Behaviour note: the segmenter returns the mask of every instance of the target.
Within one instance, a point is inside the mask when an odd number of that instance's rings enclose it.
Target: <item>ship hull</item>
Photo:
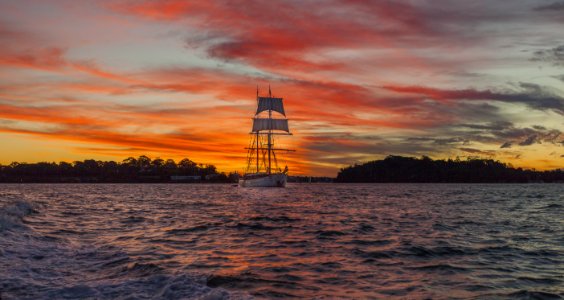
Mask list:
[[[276,173],[278,174],[273,174],[254,177],[239,179],[239,187],[285,187],[287,180],[287,175],[282,173]]]

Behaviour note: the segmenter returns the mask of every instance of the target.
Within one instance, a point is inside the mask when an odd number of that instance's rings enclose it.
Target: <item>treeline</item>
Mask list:
[[[187,158],[181,160],[177,163],[173,159],[150,158],[144,155],[137,158],[129,157],[121,162],[92,160],[76,161],[72,163],[64,162],[56,162],[22,163],[14,162],[8,165],[0,165],[0,182],[113,182],[117,183],[124,182],[238,182],[238,173],[219,173],[214,165],[199,164]]]
[[[334,181],[334,178],[328,177],[323,177],[303,176],[288,176],[288,182],[299,183],[330,183]]]
[[[564,174],[563,170],[543,171],[527,170],[516,168],[504,163],[490,159],[444,160],[433,160],[428,157],[419,158],[396,156],[389,156],[382,160],[373,161],[364,164],[351,166],[341,169],[336,178],[335,182],[348,182],[352,183],[371,182],[387,183],[400,182],[427,183],[431,182],[458,183],[517,183],[540,182],[564,182]]]

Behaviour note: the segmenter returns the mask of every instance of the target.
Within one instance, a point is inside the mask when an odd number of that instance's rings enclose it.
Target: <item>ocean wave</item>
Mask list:
[[[467,268],[453,265],[444,263],[445,264],[433,264],[413,267],[409,267],[409,269],[427,272],[435,272],[445,274],[451,274],[458,273],[467,272],[470,270]]]
[[[557,294],[547,292],[539,291],[519,290],[521,291],[514,292],[504,295],[510,298],[515,299],[528,299],[526,300],[532,299],[545,300],[562,299],[562,296],[561,296]]]
[[[268,298],[347,299],[387,298],[413,299],[458,297],[473,299],[556,299],[563,296],[562,255],[561,218],[556,212],[562,206],[553,200],[562,186],[535,185],[483,186],[453,197],[447,193],[460,191],[460,187],[445,185],[335,185],[335,190],[319,185],[291,185],[285,190],[242,190],[220,185],[25,185],[3,186],[13,193],[4,197],[0,190],[0,289],[3,299],[129,299],[245,299],[251,296]],[[536,192],[547,194],[544,198],[531,200],[522,196]],[[390,194],[400,194],[404,199],[389,199]],[[501,197],[509,200],[501,204],[494,200]]]
[[[283,216],[274,216],[276,217],[268,216],[257,216],[249,218],[250,221],[259,221],[278,222],[284,222],[282,223],[289,222],[296,222],[301,220],[302,219],[294,218],[290,217],[282,215]]]
[[[118,247],[109,245],[94,247],[85,244],[67,243],[59,241],[46,241],[42,239],[13,236],[9,243],[1,243],[3,251],[1,265],[11,271],[0,274],[0,290],[4,299],[161,299],[252,299],[247,293],[228,291],[220,287],[209,287],[205,275],[185,272],[171,272],[160,265],[156,263],[142,261]]]
[[[92,283],[80,283],[51,288],[47,288],[43,293],[28,295],[24,298],[41,299],[202,299],[200,300],[230,299],[234,300],[241,299],[253,299],[249,296],[241,292],[230,292],[221,288],[211,288],[205,285],[205,281],[187,274],[169,275],[159,274],[141,278],[112,281],[111,280]],[[17,294],[15,298],[19,298]]]
[[[346,243],[359,245],[366,246],[385,246],[390,244],[393,242],[390,240],[373,240],[355,239],[348,242]]]
[[[33,204],[22,200],[10,202],[0,208],[0,233],[1,231],[27,227],[23,223],[23,219],[24,217],[37,212]]]
[[[26,226],[23,218],[38,213],[37,206],[25,201],[11,201],[0,208],[0,229],[9,234],[0,234],[0,299],[148,299],[253,299],[248,293],[226,290],[220,287],[216,288],[207,286],[206,275],[188,272],[166,270],[161,264],[143,260],[117,245],[105,244],[97,246],[80,239],[81,233],[70,229],[40,232]],[[18,232],[20,228],[26,230],[25,234]]]
[[[517,279],[521,281],[525,281],[527,283],[533,283],[543,285],[561,285],[563,281],[555,278],[540,277],[533,277],[525,276],[523,277],[518,277]]]
[[[197,225],[197,226],[185,228],[176,228],[167,230],[166,233],[172,235],[179,235],[188,234],[193,232],[204,231],[205,231],[212,227],[211,226],[205,225]]]
[[[255,293],[258,297],[277,298],[295,298],[299,296],[287,291],[295,289],[300,285],[294,281],[301,281],[300,277],[295,276],[282,275],[275,279],[265,279],[251,272],[241,272],[243,273],[231,274],[213,274],[209,276],[206,281],[207,286],[216,288],[223,287],[234,289],[242,289],[255,286],[271,285],[286,290],[283,292],[275,289],[267,291],[259,292]]]
[[[259,222],[249,223],[240,222],[235,225],[231,226],[230,227],[242,230],[272,230],[279,229],[278,227],[268,226],[263,224]]]
[[[315,232],[315,233],[318,239],[332,239],[335,237],[342,236],[346,234],[344,232],[336,230],[319,230]]]

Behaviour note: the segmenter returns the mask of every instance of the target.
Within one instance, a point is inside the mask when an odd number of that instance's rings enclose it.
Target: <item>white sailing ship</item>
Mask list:
[[[260,97],[257,89],[257,109],[253,121],[250,143],[248,148],[247,165],[247,169],[245,174],[239,181],[239,186],[244,187],[286,187],[288,169],[287,166],[282,171],[278,166],[278,160],[275,152],[284,151],[292,151],[294,150],[274,148],[274,136],[291,135],[283,104],[283,98],[279,98],[273,97],[269,86],[269,93],[268,97]]]

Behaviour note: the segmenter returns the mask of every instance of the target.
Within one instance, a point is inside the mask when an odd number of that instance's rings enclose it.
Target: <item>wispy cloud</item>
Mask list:
[[[519,90],[504,90],[500,91],[468,89],[456,90],[448,90],[417,86],[385,86],[384,88],[395,92],[409,94],[420,95],[432,99],[446,102],[460,100],[497,101],[513,103],[521,103],[535,109],[544,110],[552,110],[560,114],[564,115],[564,98],[551,90],[539,85],[530,83],[519,83]]]
[[[51,1],[48,10],[40,9],[45,1],[0,3],[0,131],[20,134],[34,140],[58,141],[60,149],[73,149],[85,156],[94,155],[126,156],[128,152],[181,155],[217,164],[229,170],[242,168],[257,84],[264,90],[269,83],[276,96],[283,96],[295,136],[286,142],[301,150],[289,157],[290,168],[298,172],[332,175],[342,165],[378,158],[388,154],[429,155],[437,158],[464,155],[481,155],[510,160],[518,158],[521,165],[548,168],[562,163],[560,157],[552,155],[550,164],[544,162],[543,153],[559,152],[563,144],[561,119],[564,114],[563,78],[557,70],[562,66],[560,31],[553,29],[560,20],[561,1],[539,4],[535,1],[497,2],[481,0],[477,2],[349,1],[218,1],[150,0],[134,1],[108,0],[73,6],[64,1]],[[55,19],[50,12],[58,12]]]
[[[560,45],[549,49],[535,51],[531,60],[534,61],[538,61],[547,62],[555,66],[564,66],[564,45]]]
[[[560,1],[561,2],[554,2],[549,4],[537,6],[533,9],[535,10],[540,11],[564,11],[564,2]]]

